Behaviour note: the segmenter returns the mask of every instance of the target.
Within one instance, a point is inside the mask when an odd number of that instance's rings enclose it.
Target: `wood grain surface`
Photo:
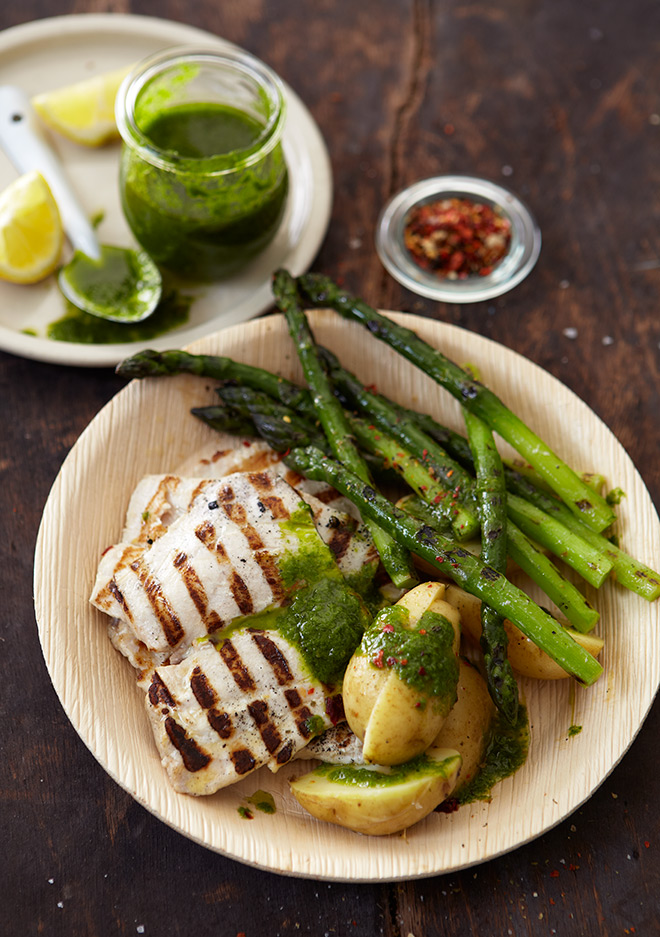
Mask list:
[[[0,28],[45,16],[106,11],[162,16],[203,27],[242,45],[269,63],[295,89],[319,123],[331,153],[336,190],[330,229],[313,267],[339,278],[375,305],[427,315],[494,338],[544,367],[578,394],[610,427],[638,468],[657,506],[660,498],[659,254],[660,12],[654,2],[576,4],[566,0],[497,4],[366,0],[362,3],[261,0],[127,2],[28,0],[0,8]],[[409,937],[481,935],[652,935],[660,933],[660,783],[658,779],[659,707],[656,703],[628,754],[589,801],[557,827],[519,850],[472,869],[415,882],[357,885],[294,879],[258,871],[205,850],[155,819],[103,771],[72,728],[48,679],[37,636],[32,597],[33,553],[39,521],[51,485],[69,449],[98,410],[124,385],[111,371],[61,367],[0,355],[2,418],[0,433],[2,597],[0,820],[2,835],[0,933],[10,935],[189,935]],[[543,233],[542,257],[529,278],[508,295],[476,306],[441,306],[408,293],[384,272],[372,248],[375,219],[388,196],[411,181],[440,172],[461,172],[493,178],[509,186],[532,206]],[[109,452],[113,472],[123,453]]]

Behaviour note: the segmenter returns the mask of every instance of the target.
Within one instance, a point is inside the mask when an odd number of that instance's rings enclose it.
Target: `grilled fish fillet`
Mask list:
[[[364,764],[363,747],[362,743],[349,727],[347,723],[342,723],[331,727],[311,740],[307,746],[294,757],[298,759],[316,759],[326,763],[338,765],[351,764]]]
[[[264,765],[275,771],[302,749],[321,726],[330,726],[323,685],[311,677],[297,650],[276,632],[245,628],[236,631],[217,647],[209,639],[192,648],[182,662],[155,669],[145,701],[162,763],[176,791],[195,795],[208,795],[239,780]]]
[[[124,533],[135,536],[109,549],[102,558],[90,602],[127,626],[146,648],[175,662],[180,660],[195,639],[215,632],[240,617],[285,604],[293,590],[305,582],[287,582],[282,564],[305,547],[305,537],[318,538],[310,513],[301,512],[301,499],[297,492],[280,477],[263,472],[237,473],[218,480],[194,480],[165,476],[138,521],[134,498]],[[328,568],[335,567],[332,553],[319,537],[315,549],[327,552]],[[295,513],[296,523],[287,524]]]

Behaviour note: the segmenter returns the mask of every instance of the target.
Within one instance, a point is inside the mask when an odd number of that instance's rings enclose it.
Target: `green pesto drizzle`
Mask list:
[[[395,605],[381,610],[364,636],[360,648],[360,653],[366,656],[374,667],[394,669],[403,681],[426,697],[449,699],[452,706],[456,699],[459,669],[458,660],[453,650],[454,630],[450,622],[442,615],[429,611],[424,613],[415,628],[409,628],[409,611],[404,607]]]
[[[312,584],[325,577],[344,582],[331,550],[319,536],[309,506],[302,500],[297,508],[288,519],[280,522],[281,529],[294,536],[297,541],[296,549],[290,550],[278,559],[278,565],[285,589],[290,590],[301,584]]]
[[[260,789],[253,794],[245,798],[246,802],[254,807],[261,812],[269,814],[274,814],[276,810],[275,802],[273,796],[269,793]]]
[[[619,487],[616,487],[607,493],[606,498],[607,504],[614,505],[618,505],[621,501],[626,495],[625,491]]]
[[[386,769],[382,767],[374,768],[353,764],[341,765],[322,764],[313,771],[315,775],[326,778],[330,782],[365,788],[383,788],[427,777],[445,776],[452,771],[456,756],[440,761],[433,760],[423,754],[403,764]]]
[[[569,727],[568,732],[568,736],[571,737],[578,735],[582,730],[583,726],[574,724]]]
[[[47,338],[58,341],[91,344],[107,344],[146,341],[183,326],[188,321],[189,313],[194,297],[181,294],[174,290],[169,290],[162,298],[155,311],[144,321],[130,324],[102,319],[82,311],[67,301],[65,315],[47,326]]]
[[[516,724],[512,727],[506,719],[498,714],[490,742],[487,748],[483,763],[476,776],[458,791],[456,798],[460,806],[480,800],[490,802],[492,789],[496,783],[512,775],[525,763],[529,748],[529,724],[526,706],[520,705]]]
[[[339,579],[322,579],[295,592],[289,606],[277,608],[271,608],[257,614],[240,618],[213,636],[213,643],[220,644],[238,631],[247,628],[262,630],[275,630],[298,649],[312,677],[331,686],[340,682],[349,661],[370,621],[370,616],[359,595],[351,590],[340,576]]]

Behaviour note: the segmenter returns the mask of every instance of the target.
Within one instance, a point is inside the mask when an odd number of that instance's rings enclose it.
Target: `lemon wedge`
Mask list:
[[[57,204],[45,179],[37,172],[33,171],[18,178],[0,194],[0,278],[13,283],[34,283],[51,274],[59,262],[63,241],[63,230]]]
[[[41,118],[48,126],[74,142],[88,146],[99,146],[119,137],[114,114],[115,99],[120,84],[133,66],[114,71],[101,74],[68,86],[39,94],[32,98],[32,105]]]

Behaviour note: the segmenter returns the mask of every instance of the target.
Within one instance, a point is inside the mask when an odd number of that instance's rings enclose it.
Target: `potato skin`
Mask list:
[[[453,703],[453,698],[427,697],[406,683],[394,670],[376,668],[359,649],[351,659],[345,672],[342,690],[346,717],[351,729],[363,741],[365,761],[388,766],[401,764],[424,752],[435,738]],[[450,621],[454,630],[454,641],[451,653],[455,654],[460,640],[460,616],[456,609],[444,601],[445,585],[440,583],[430,582],[421,584],[404,595],[396,604],[407,609],[409,613],[407,630],[414,630],[424,614],[429,611],[442,615]]]
[[[514,670],[522,676],[547,680],[567,679],[569,675],[543,651],[522,633],[513,623],[505,619],[504,626],[509,639],[508,658]],[[452,584],[446,588],[446,599],[459,609],[464,632],[477,644],[481,634],[481,600]],[[604,645],[603,639],[593,634],[583,634],[569,627],[564,629],[583,647],[594,656],[598,657]]]
[[[434,741],[427,751],[428,756],[434,757],[438,750],[449,748],[457,750],[462,756],[462,765],[459,777],[454,793],[474,777],[483,759],[497,710],[490,697],[486,682],[477,669],[462,658],[459,662],[459,676],[457,700]]]
[[[453,792],[462,760],[456,751],[438,749],[432,758],[438,763],[438,774],[419,777],[414,772],[410,778],[382,787],[359,786],[331,780],[327,777],[314,771],[290,782],[290,789],[300,804],[317,819],[335,824],[366,835],[386,835],[399,832],[424,818]]]

